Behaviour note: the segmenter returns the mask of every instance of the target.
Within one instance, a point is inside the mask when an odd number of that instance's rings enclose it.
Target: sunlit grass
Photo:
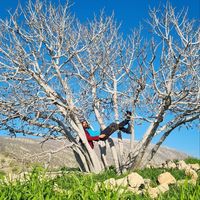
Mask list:
[[[186,159],[185,160],[186,164],[194,164],[198,163],[200,166],[200,159],[195,158],[191,157],[190,157]]]
[[[62,170],[62,174],[54,178],[50,178],[46,176],[45,170],[40,167],[35,167],[30,175],[25,175],[23,182],[19,180],[11,181],[2,181],[4,176],[2,173],[2,178],[0,184],[0,200],[24,200],[28,199],[35,200],[52,200],[56,199],[60,200],[64,199],[77,200],[121,200],[148,200],[151,198],[147,195],[149,194],[137,195],[130,192],[123,191],[118,188],[114,190],[110,188],[106,188],[103,184],[97,189],[95,189],[97,182],[102,182],[110,178],[115,178],[115,179],[123,177],[117,175],[114,169],[111,169],[105,172],[98,175],[82,173],[78,171],[70,171]],[[180,170],[158,169],[145,169],[137,171],[143,178],[151,179],[152,183],[151,186],[154,187],[158,184],[157,179],[158,175],[164,172],[168,171],[178,180],[184,179],[186,180],[184,184],[179,186],[177,185],[170,186],[170,190],[164,194],[160,195],[157,199],[164,200],[195,200],[200,199],[200,177],[198,180],[196,185],[192,185],[187,183],[188,177],[186,177],[184,171]]]

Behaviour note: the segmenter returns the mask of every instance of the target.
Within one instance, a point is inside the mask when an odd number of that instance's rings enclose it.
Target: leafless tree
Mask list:
[[[99,172],[108,167],[106,159],[105,146],[104,142],[100,142],[101,159],[89,145],[80,121],[82,116],[88,119],[96,119],[102,130],[113,118],[117,123],[121,120],[126,109],[132,110],[133,114],[131,121],[132,129],[129,155],[124,156],[122,138],[122,133],[118,132],[118,146],[111,139],[107,141],[111,148],[117,170],[132,169],[140,166],[143,156],[152,140],[158,134],[162,135],[160,140],[154,147],[148,157],[148,162],[152,159],[160,146],[167,137],[174,129],[183,125],[192,125],[199,120],[200,106],[200,76],[199,56],[200,38],[200,30],[197,22],[187,19],[187,12],[176,13],[169,3],[162,11],[154,9],[150,10],[150,18],[148,22],[151,27],[151,38],[146,41],[141,37],[141,29],[134,31],[132,35],[125,38],[119,31],[120,26],[116,23],[113,16],[107,17],[103,14],[84,24],[80,23],[69,11],[70,4],[54,6],[37,1],[34,3],[30,1],[24,9],[19,5],[15,12],[10,14],[10,18],[0,22],[0,129],[6,131],[11,135],[22,133],[26,135],[34,135],[43,137],[47,139],[64,139],[69,141],[81,170],[86,171]],[[133,147],[135,127],[139,123],[144,123],[149,126],[142,139],[137,145]],[[118,155],[116,148],[120,150]]]

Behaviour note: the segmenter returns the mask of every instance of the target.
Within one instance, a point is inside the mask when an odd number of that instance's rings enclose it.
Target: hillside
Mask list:
[[[17,173],[22,171],[26,171],[30,166],[35,165],[43,165],[43,166],[48,164],[51,169],[58,169],[62,167],[75,168],[78,166],[74,158],[73,153],[70,149],[64,149],[57,153],[53,154],[49,154],[44,152],[52,152],[60,148],[64,145],[64,141],[60,141],[50,140],[41,145],[42,140],[38,139],[22,138],[16,138],[0,137],[0,170],[6,172],[15,172]],[[176,159],[180,160],[189,157],[185,154],[172,149],[168,148],[161,147],[156,155],[153,160],[152,164],[157,165],[161,164],[167,160],[172,160]],[[124,140],[124,146],[125,152],[128,152],[129,146],[128,140]],[[111,164],[113,163],[112,157],[113,156],[108,156],[108,163]],[[95,149],[98,154],[98,144]],[[110,155],[112,153],[106,152]]]

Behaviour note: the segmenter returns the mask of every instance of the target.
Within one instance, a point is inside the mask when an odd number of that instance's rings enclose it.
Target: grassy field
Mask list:
[[[99,189],[95,191],[95,186],[97,182],[102,182],[110,178],[121,178],[115,174],[115,170],[112,169],[98,175],[92,174],[85,174],[78,171],[73,171],[69,172],[64,169],[62,175],[51,179],[45,175],[47,173],[41,168],[36,166],[30,174],[25,176],[23,181],[16,180],[9,182],[5,181],[4,174],[0,174],[0,200],[29,200],[27,199],[36,200],[51,200],[59,199],[84,200],[113,200],[117,199],[124,200],[145,200],[152,199],[146,194],[140,195],[136,195],[130,192],[121,192],[120,187],[116,190],[108,189],[104,185]],[[169,200],[196,200],[200,199],[200,173],[198,173],[199,177],[198,181],[196,186],[192,185],[186,183],[181,186],[170,186],[170,190],[164,194],[158,197],[158,199]],[[154,187],[157,185],[156,179],[159,174],[165,171],[169,171],[177,180],[183,179],[187,179],[189,177],[186,177],[184,171],[179,170],[153,169],[144,169],[142,170],[136,171],[145,178],[150,178],[152,181],[151,185]],[[186,160],[187,163],[200,163],[200,160],[196,160],[189,158],[191,159]]]

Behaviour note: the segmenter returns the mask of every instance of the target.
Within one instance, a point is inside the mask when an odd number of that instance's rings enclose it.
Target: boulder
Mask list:
[[[125,188],[116,188],[115,192],[116,190],[117,192],[117,193],[121,195],[122,194],[127,191]]]
[[[196,164],[187,164],[191,167],[190,168],[196,171],[200,170],[200,166],[197,162]]]
[[[176,179],[168,172],[167,172],[160,174],[158,177],[158,182],[161,184],[172,184],[176,183]]]
[[[144,188],[146,188],[146,189],[150,187],[151,181],[151,179],[144,179]]]
[[[177,165],[178,169],[181,170],[185,170],[191,167],[189,166],[185,163],[186,162],[182,160],[178,162]]]
[[[112,188],[112,189],[116,186],[116,182],[114,178],[111,178],[103,182],[106,188]]]
[[[154,188],[149,188],[148,191],[150,197],[154,199],[155,198],[157,198],[159,194],[164,193],[169,190],[169,188],[168,184],[162,184]]]
[[[128,183],[130,187],[138,189],[141,185],[144,185],[144,181],[143,177],[139,175],[139,174],[134,172],[134,173],[129,174],[127,177]]]
[[[157,187],[158,190],[162,193],[163,193],[169,190],[169,188],[168,184],[164,183],[165,184],[162,184],[158,186]]]
[[[168,162],[167,163],[167,168],[174,169],[177,167],[175,163],[171,161],[170,161]]]
[[[157,188],[149,188],[148,191],[149,196],[153,199],[157,198],[158,196],[159,190],[158,192]]]
[[[128,182],[127,177],[126,177],[119,179],[115,180],[115,184],[118,186],[127,187],[128,186]]]
[[[198,175],[195,170],[191,169],[186,169],[185,172],[186,175],[191,177],[192,180],[197,180],[198,179]]]

